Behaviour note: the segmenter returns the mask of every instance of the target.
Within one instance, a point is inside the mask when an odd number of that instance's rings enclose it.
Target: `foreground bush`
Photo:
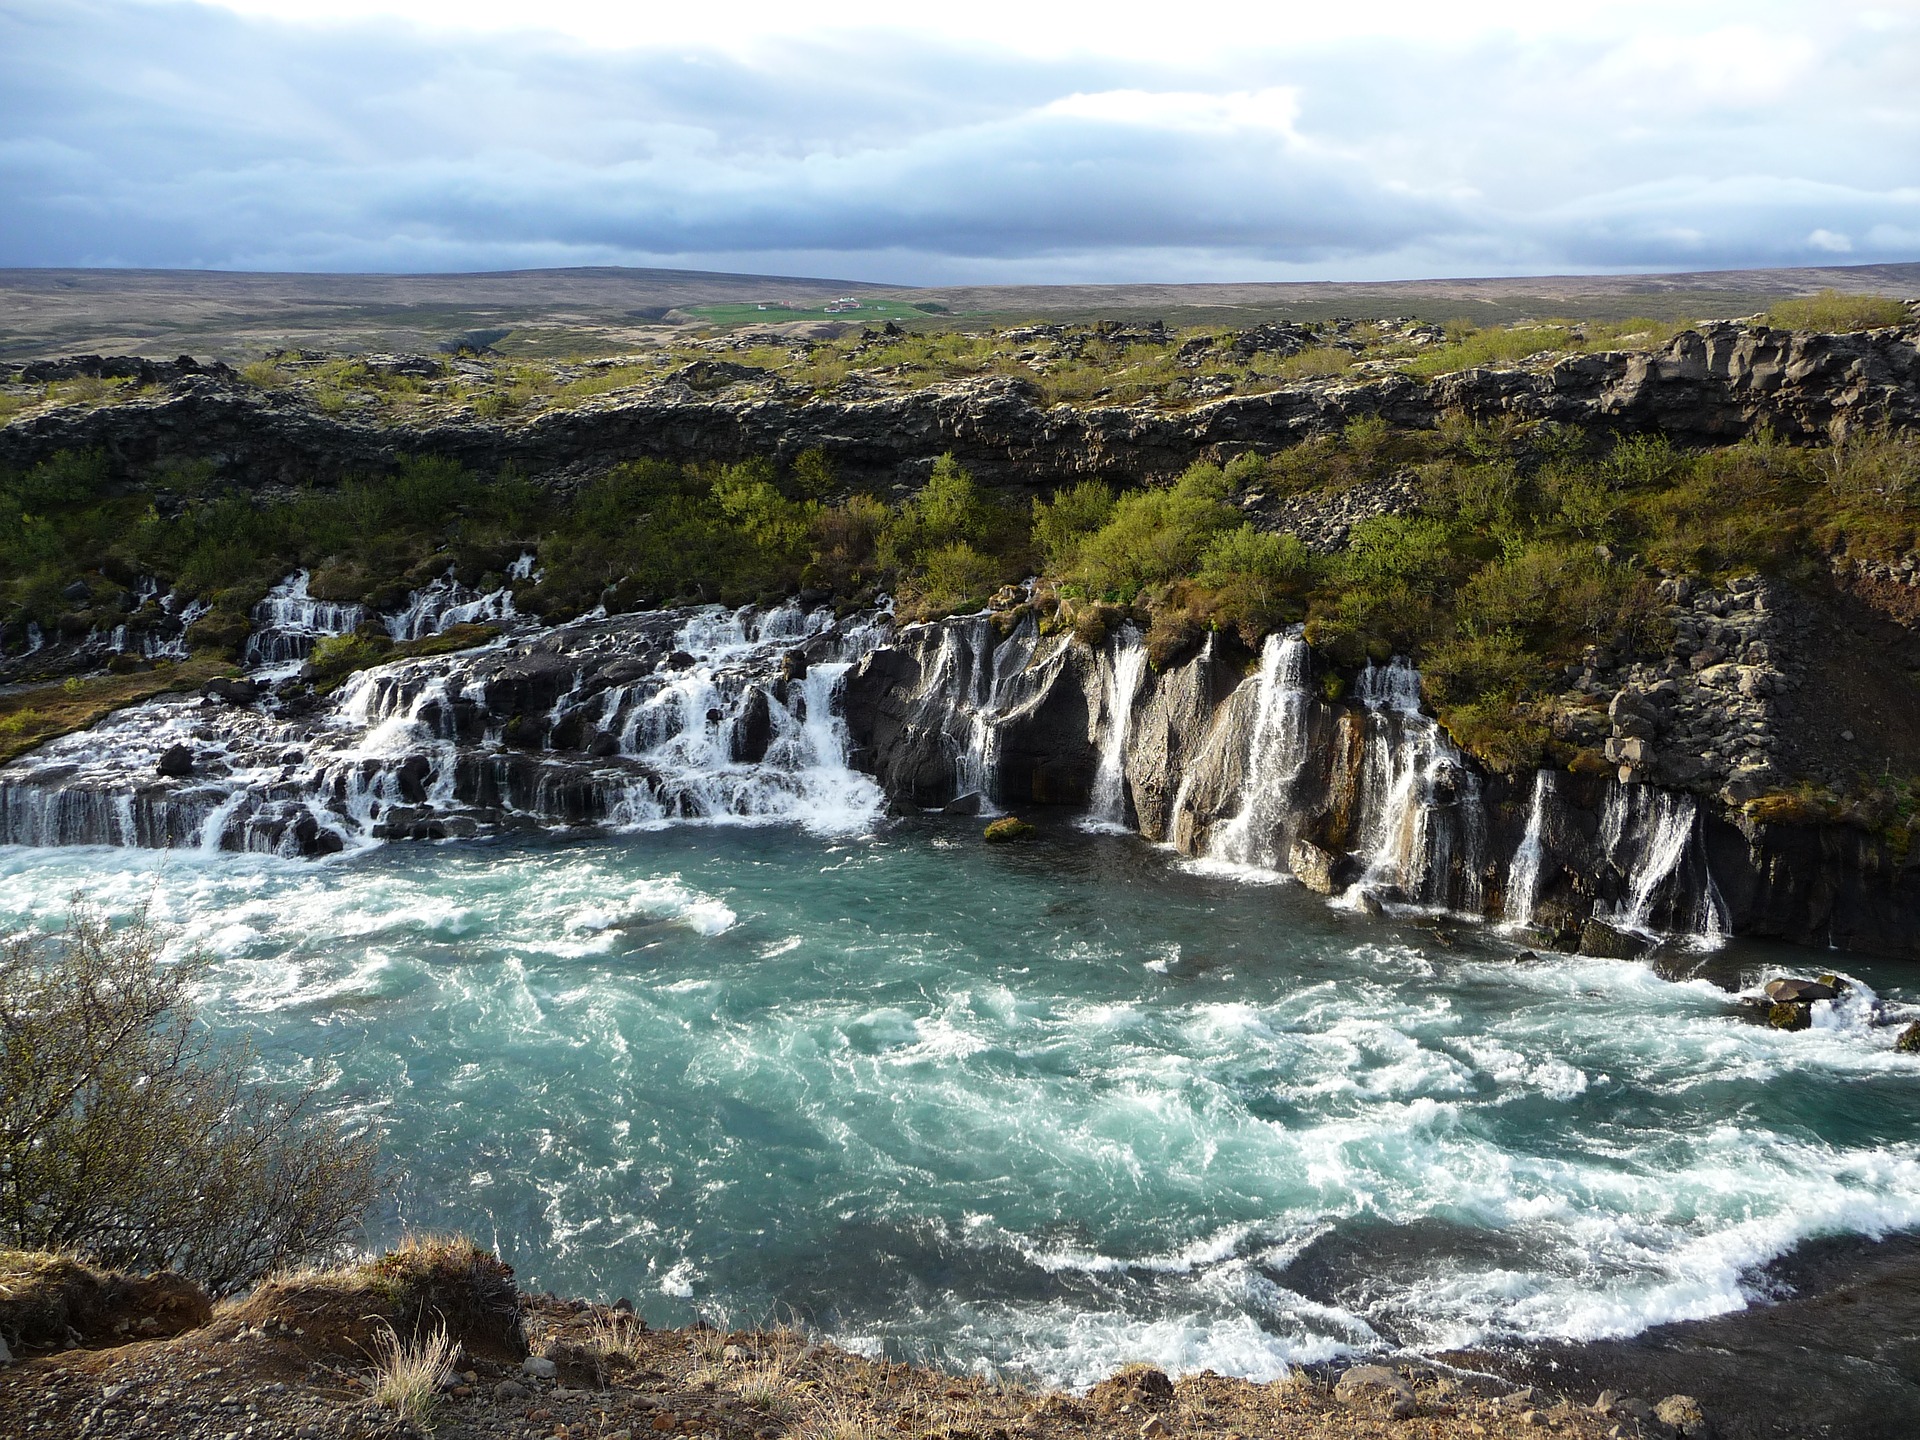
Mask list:
[[[216,1046],[195,1017],[189,989],[202,970],[197,961],[162,966],[158,936],[143,919],[116,931],[101,917],[77,906],[60,935],[15,938],[0,949],[0,1246],[77,1254],[118,1271],[173,1269],[218,1293],[228,1293],[288,1264],[325,1259],[344,1249],[380,1188],[376,1138],[318,1112],[316,1086],[285,1090],[249,1080],[253,1057],[245,1048]]]

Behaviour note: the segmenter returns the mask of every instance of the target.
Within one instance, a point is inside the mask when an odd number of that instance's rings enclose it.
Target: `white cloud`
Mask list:
[[[1784,0],[1673,6],[1406,5],[1266,6],[1243,27],[1120,5],[1083,24],[1070,6],[953,7],[915,33],[878,6],[641,7],[554,0],[537,10],[486,0],[5,0],[0,5],[0,264],[108,263],[272,268],[466,268],[569,263],[651,263],[911,280],[1325,278],[1802,263],[1920,258],[1920,31],[1843,3],[1814,15]],[[823,13],[839,30],[789,34]]]

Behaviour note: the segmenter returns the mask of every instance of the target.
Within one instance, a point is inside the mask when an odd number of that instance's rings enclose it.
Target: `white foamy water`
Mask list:
[[[657,1322],[795,1313],[848,1343],[1086,1384],[1130,1359],[1267,1378],[1335,1354],[1621,1333],[1745,1305],[1757,1268],[1809,1237],[1920,1226],[1920,1058],[1894,1054],[1887,1018],[1917,999],[1898,969],[1855,965],[1857,987],[1794,1036],[1741,1023],[1727,994],[1702,980],[1671,984],[1643,965],[1567,957],[1517,965],[1507,949],[1429,948],[1422,936],[1328,909],[1293,886],[1257,887],[1190,871],[1134,841],[1096,836],[1020,852],[982,847],[975,822],[928,822],[862,839],[769,828],[680,828],[596,841],[382,847],[305,864],[271,856],[73,848],[0,850],[0,926],[54,925],[75,889],[119,916],[146,904],[176,940],[215,959],[202,999],[216,1026],[253,1037],[271,1074],[328,1076],[333,1101],[382,1120],[407,1180],[377,1229],[461,1228],[500,1248],[529,1285],[633,1301]],[[1717,958],[1749,986],[1824,957],[1732,947]]]

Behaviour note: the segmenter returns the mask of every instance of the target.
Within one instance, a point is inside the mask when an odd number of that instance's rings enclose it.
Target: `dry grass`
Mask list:
[[[376,1368],[370,1394],[373,1401],[397,1412],[405,1420],[425,1427],[445,1383],[451,1378],[457,1346],[443,1324],[428,1336],[403,1341],[390,1325],[375,1340]]]
[[[845,1393],[836,1390],[809,1401],[786,1432],[789,1440],[884,1440],[892,1440],[891,1432],[884,1428],[873,1411]]]
[[[602,1357],[630,1359],[642,1352],[641,1339],[648,1331],[646,1323],[630,1313],[613,1311],[595,1315],[581,1343],[589,1350]]]
[[[743,1403],[780,1421],[792,1420],[800,1410],[802,1395],[788,1369],[785,1355],[777,1350],[770,1354],[764,1354],[730,1382],[733,1391]]]
[[[66,1344],[71,1333],[93,1344],[172,1334],[204,1325],[213,1315],[210,1302],[202,1290],[177,1275],[162,1273],[141,1278],[99,1269],[73,1256],[34,1251],[0,1250],[0,1336],[13,1348],[57,1348]]]

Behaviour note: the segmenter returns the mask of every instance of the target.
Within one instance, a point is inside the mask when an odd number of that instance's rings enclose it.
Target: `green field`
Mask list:
[[[729,303],[686,306],[683,311],[719,326],[768,325],[805,321],[836,321],[854,324],[883,324],[889,320],[920,325],[951,317],[945,306],[933,311],[894,299],[874,299],[861,296],[858,310],[829,312],[825,302],[812,306],[767,302],[764,308],[754,303]]]

